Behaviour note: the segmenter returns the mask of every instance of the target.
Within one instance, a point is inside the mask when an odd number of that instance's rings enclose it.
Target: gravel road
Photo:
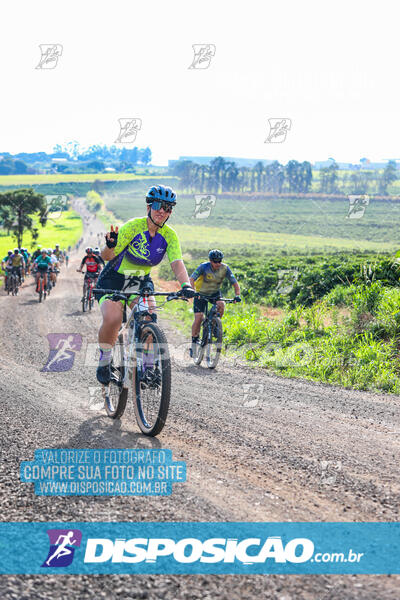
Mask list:
[[[216,372],[192,365],[181,350],[185,340],[169,320],[161,321],[170,341],[174,341],[172,402],[166,427],[155,441],[140,435],[131,405],[120,422],[108,419],[89,394],[96,391],[95,367],[89,364],[90,350],[96,342],[100,316],[97,305],[91,314],[81,312],[80,300],[83,277],[75,271],[84,251],[72,253],[69,269],[64,267],[56,287],[45,302],[38,304],[31,277],[15,299],[0,293],[2,321],[2,344],[0,369],[1,421],[0,501],[2,521],[399,521],[400,486],[399,469],[400,425],[400,400],[395,396],[354,391],[306,381],[281,378],[263,371],[222,361]],[[16,576],[0,577],[0,598],[78,598],[243,599],[262,598],[282,600],[313,599],[399,599],[400,576],[244,576],[105,576]],[[32,460],[35,448],[113,448],[164,447],[172,450],[174,459],[187,462],[187,483],[175,485],[171,497],[36,497],[31,484],[19,483],[19,467],[21,460]],[[40,372],[48,357],[48,333],[75,333],[82,336],[82,346],[69,373]],[[97,246],[96,233],[102,229],[100,221],[91,220],[84,237]],[[246,384],[253,384],[259,399],[244,397]]]

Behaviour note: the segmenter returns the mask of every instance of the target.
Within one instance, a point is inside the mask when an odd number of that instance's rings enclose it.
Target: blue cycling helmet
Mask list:
[[[176,194],[171,188],[161,185],[156,186],[152,186],[148,191],[146,197],[146,203],[150,204],[155,201],[162,201],[170,203],[173,205],[176,205]]]
[[[223,252],[218,250],[219,249],[214,249],[209,252],[209,260],[213,261],[214,262],[221,262],[223,258]]]

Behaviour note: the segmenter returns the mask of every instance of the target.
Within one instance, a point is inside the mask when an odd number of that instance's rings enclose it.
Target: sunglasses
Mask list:
[[[174,205],[172,203],[164,201],[153,201],[151,205],[152,209],[157,211],[163,208],[164,212],[171,213]]]

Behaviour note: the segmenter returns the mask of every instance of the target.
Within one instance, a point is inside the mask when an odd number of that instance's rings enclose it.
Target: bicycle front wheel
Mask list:
[[[82,301],[82,311],[85,312],[87,311],[88,305],[87,291],[86,287],[84,287]]]
[[[201,341],[195,344],[192,343],[193,355],[193,360],[195,365],[200,365],[202,361],[204,356],[207,339],[207,325],[208,321],[206,319],[202,325],[202,330]]]
[[[139,345],[136,349],[136,358],[137,356],[135,375],[134,403],[136,420],[140,429],[145,435],[154,436],[160,433],[164,426],[166,421],[169,407],[171,390],[171,365],[167,341],[164,333],[155,323],[149,322],[142,326]]]
[[[109,385],[103,387],[103,396],[105,403],[105,407],[108,417],[115,419],[120,418],[124,413],[127,401],[128,389],[123,387],[123,383],[125,374],[124,357],[124,342],[122,334],[120,334],[117,343],[113,349],[113,355],[111,369],[111,380]]]
[[[214,317],[211,324],[211,335],[209,334],[208,340],[206,348],[206,360],[208,368],[213,369],[217,366],[220,356],[222,345],[222,339],[223,335],[222,330],[222,323],[220,317]]]

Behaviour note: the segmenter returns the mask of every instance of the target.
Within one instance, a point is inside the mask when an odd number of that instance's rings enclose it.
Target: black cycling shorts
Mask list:
[[[203,313],[206,311],[207,303],[208,302],[207,298],[216,299],[222,298],[221,297],[221,292],[217,292],[217,293],[201,298],[196,297],[194,298],[193,309],[194,313]]]
[[[96,287],[93,291],[95,297],[99,303],[103,298],[105,299],[111,295],[107,294],[103,294],[99,292],[96,292],[96,288],[110,289],[122,291],[128,290],[133,292],[136,291],[140,291],[143,287],[145,283],[150,283],[154,290],[154,285],[150,275],[148,275],[137,277],[131,277],[129,286],[127,285],[128,279],[122,274],[114,270],[115,259],[108,263],[104,269],[102,270],[97,282]],[[129,300],[129,303],[137,297],[133,295]]]

